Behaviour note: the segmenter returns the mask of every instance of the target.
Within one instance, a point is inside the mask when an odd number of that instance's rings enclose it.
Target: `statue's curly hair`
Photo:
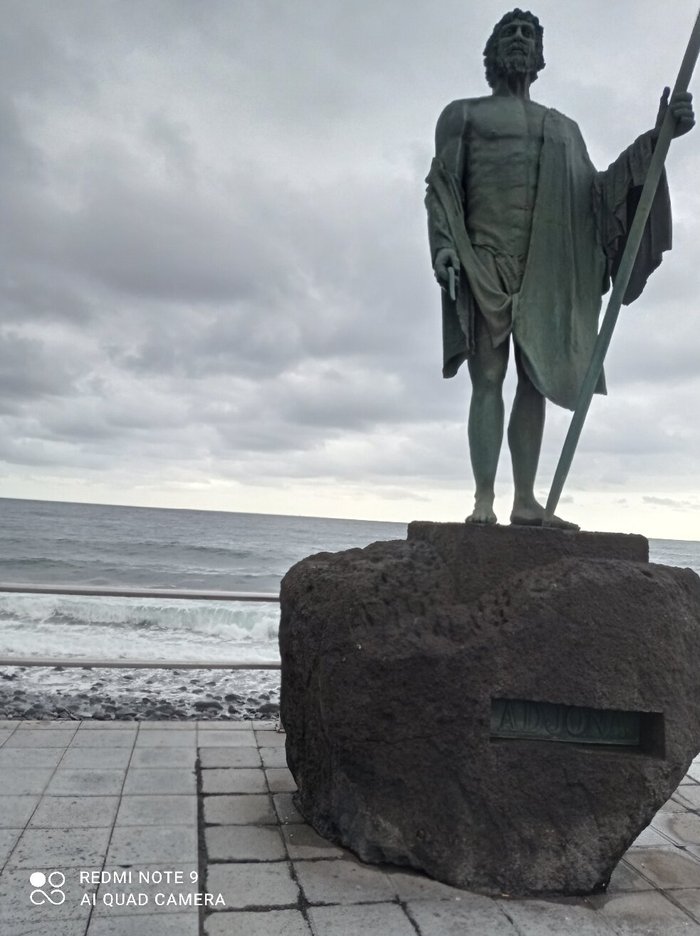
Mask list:
[[[486,79],[491,89],[495,86],[501,74],[501,70],[498,64],[496,49],[499,33],[504,26],[516,19],[522,19],[530,22],[535,29],[536,57],[533,69],[530,75],[531,81],[535,81],[540,70],[546,66],[543,55],[543,29],[535,15],[528,11],[523,11],[517,8],[511,12],[504,15],[494,28],[492,33],[487,42],[483,53],[486,72]]]

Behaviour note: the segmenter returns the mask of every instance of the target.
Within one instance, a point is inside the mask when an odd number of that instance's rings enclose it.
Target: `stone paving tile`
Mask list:
[[[661,889],[668,890],[678,888],[687,888],[700,887],[700,861],[690,856],[685,851],[672,846],[667,848],[633,849],[626,853],[625,860]]]
[[[3,924],[3,936],[47,936],[47,923],[14,922]],[[62,921],[52,920],[50,930],[51,936],[86,936],[87,919],[83,920],[68,920]]]
[[[466,893],[462,890],[432,879],[420,872],[407,870],[396,870],[387,868],[386,873],[394,894],[403,902],[419,900],[444,900],[461,901]]]
[[[674,795],[673,799],[684,804],[691,809],[700,809],[700,786],[696,784],[689,786],[681,786]]]
[[[241,794],[239,795],[223,795],[207,796],[203,797],[204,821],[208,824],[243,825],[249,824],[262,825],[277,824],[277,818],[273,808],[271,799],[268,795],[260,794]]]
[[[231,720],[227,721],[217,720],[199,720],[197,726],[199,731],[219,730],[236,731],[246,731],[252,733],[254,725],[258,725],[261,723],[248,720]]]
[[[205,936],[311,936],[311,929],[299,910],[272,910],[259,912],[242,911],[226,912],[215,912],[206,918],[204,928]],[[350,936],[349,930],[343,936]],[[385,936],[378,932],[376,936]],[[365,936],[375,936],[370,933]],[[415,931],[410,935],[415,936]]]
[[[166,868],[174,862],[196,862],[198,853],[197,844],[197,831],[195,827],[179,826],[172,827],[158,826],[120,826],[114,828],[107,856],[107,864],[126,864],[138,867],[144,864],[160,864],[162,868]]]
[[[202,767],[207,768],[241,767],[248,768],[258,768],[262,765],[260,755],[256,747],[211,747],[207,746],[199,748],[199,754]]]
[[[96,915],[92,917],[86,936],[198,936],[199,932],[198,916],[194,914],[184,915],[180,913],[174,914],[154,913],[147,915],[130,917],[124,916],[108,916]]]
[[[13,748],[65,748],[70,744],[73,737],[72,733],[61,731],[42,731],[35,729],[17,729],[8,739],[3,746],[5,750]]]
[[[141,863],[136,867],[129,869],[110,864],[105,867],[106,872],[129,872],[131,880],[117,884],[107,881],[99,886],[97,894],[96,914],[104,918],[138,916],[143,920],[145,915],[156,913],[165,914],[188,918],[193,915],[198,916],[199,908],[194,905],[188,906],[168,905],[167,900],[173,896],[188,899],[199,892],[197,865],[195,861],[188,863],[151,864]],[[127,895],[145,895],[140,898],[142,905],[117,906],[106,906],[105,902],[110,896],[117,893]],[[142,922],[144,936],[147,932]]]
[[[263,747],[259,748],[262,761],[264,767],[269,768],[287,768],[286,751],[284,747],[276,746],[271,747]]]
[[[4,745],[8,739],[14,732],[10,729],[4,729],[0,728],[0,745]]]
[[[579,936],[616,936],[615,930],[609,921],[604,920],[594,909],[571,902],[548,901],[534,899],[530,900],[518,900],[498,901],[500,907],[517,928],[518,936],[559,936],[570,933]]]
[[[674,814],[686,812],[693,807],[683,798],[676,792],[661,808],[657,813],[653,821],[656,822],[656,819],[660,816],[668,814]]]
[[[21,724],[21,720],[4,719],[0,719],[0,728],[5,729],[11,729],[13,730]]]
[[[286,855],[284,844],[278,829],[266,827],[233,825],[209,826],[205,830],[206,851],[209,861],[278,861],[285,859]]]
[[[78,731],[73,738],[71,745],[73,748],[80,747],[98,747],[106,749],[117,748],[132,748],[137,735],[136,729],[126,729],[124,730],[105,730]]]
[[[55,767],[12,768],[0,768],[0,789],[6,795],[42,794],[54,772]]]
[[[654,886],[628,864],[623,859],[618,864],[613,872],[606,892],[610,895],[628,891],[633,891],[652,890]]]
[[[321,837],[307,823],[282,826],[282,832],[289,857],[294,860],[321,858],[341,858],[345,856],[351,856],[349,852]]]
[[[83,868],[103,862],[108,847],[110,828],[38,828],[25,830],[10,859],[7,867],[12,869],[25,868],[33,870],[47,865],[54,869]]]
[[[368,905],[311,907],[309,913],[315,936],[362,936],[362,934],[381,934],[381,936],[416,936],[416,931],[403,909],[396,904],[381,903]]]
[[[132,730],[133,728],[144,727],[144,724],[125,720],[86,719],[80,722],[78,730],[82,732],[95,730],[100,731],[108,731],[113,730],[117,731]]]
[[[207,874],[206,891],[215,894],[222,893],[228,909],[247,909],[253,907],[295,907],[299,896],[299,888],[292,878],[290,867],[286,862],[215,864],[208,867]]]
[[[126,768],[130,761],[132,748],[128,747],[118,747],[110,748],[83,746],[76,747],[72,745],[65,753],[61,761],[61,768],[87,769],[94,768]]]
[[[0,795],[0,828],[22,828],[26,825],[40,800],[40,795]]]
[[[293,794],[288,793],[273,794],[273,803],[280,822],[281,824],[296,823],[303,823],[304,819],[294,805],[293,800]]]
[[[127,794],[190,794],[196,791],[196,778],[194,770],[181,768],[138,768],[130,767],[127,774],[123,792]]]
[[[185,747],[194,749],[196,745],[196,734],[195,730],[187,731],[158,730],[154,729],[140,732],[136,740],[136,748],[149,747]]]
[[[121,791],[126,771],[122,769],[76,769],[68,768],[64,769],[59,767],[56,771],[46,789],[47,794],[54,795],[88,796],[101,795],[118,795]]]
[[[131,753],[130,768],[168,768],[172,767],[193,768],[196,760],[196,750],[186,747],[135,747]]]
[[[44,936],[53,936],[61,931],[58,926],[66,921],[83,920],[86,924],[91,909],[87,904],[81,905],[81,899],[86,892],[92,893],[97,888],[93,886],[80,884],[77,870],[66,869],[65,874],[65,882],[62,889],[66,896],[64,904],[56,905],[49,902],[35,905],[29,899],[33,889],[29,881],[29,868],[13,870],[5,869],[0,876],[0,932],[3,936],[12,931],[10,927],[22,922],[36,927],[43,926]],[[47,875],[55,871],[55,867],[37,866],[30,871],[42,871]],[[98,870],[87,867],[83,870]]]
[[[686,913],[677,907],[659,891],[620,895],[605,899],[599,910],[600,919],[610,924],[616,936],[700,936],[700,926],[694,923]],[[593,903],[597,898],[590,898]]]
[[[22,828],[0,828],[0,867],[4,866],[11,854],[23,830]]]
[[[274,730],[255,730],[256,744],[260,747],[280,746],[284,747],[286,740],[286,734],[283,732],[278,732]]]
[[[483,896],[465,892],[461,901],[411,901],[406,904],[406,912],[417,925],[422,936],[465,936],[472,933],[487,936],[521,936],[518,931],[495,901]],[[556,936],[574,936],[574,931],[563,931]]]
[[[38,806],[28,825],[29,828],[90,828],[111,827],[114,822],[119,801],[119,796],[99,796],[81,797],[59,796],[44,796],[39,802]]]
[[[19,747],[13,748],[3,747],[0,751],[0,769],[11,768],[56,767],[64,755],[64,749],[60,747],[41,747],[33,748]]]
[[[46,720],[39,719],[33,720],[22,720],[19,727],[40,730],[62,730],[74,732],[79,728],[80,722],[68,719]]]
[[[673,891],[673,900],[695,917],[696,921],[700,921],[700,888],[692,888],[694,889],[683,890],[681,889]]]
[[[205,743],[207,747],[249,747],[255,742],[250,732],[231,730],[212,729],[205,732],[200,732],[199,737],[200,746]]]
[[[296,792],[297,786],[291,773],[287,768],[267,768],[265,772],[270,791],[274,793]]]
[[[674,814],[655,817],[654,823],[663,834],[679,845],[691,844],[700,845],[700,815],[687,812],[683,814]]]
[[[659,829],[651,825],[644,829],[630,847],[633,848],[647,848],[667,846],[671,843],[668,837],[662,833]]]
[[[189,731],[196,730],[197,722],[190,720],[183,719],[179,720],[144,720],[138,722],[140,731],[157,730],[182,730]]]
[[[268,789],[263,771],[259,769],[235,768],[215,768],[202,770],[202,788],[204,793],[267,793]]]
[[[116,821],[116,826],[137,826],[154,825],[172,826],[187,825],[195,827],[197,822],[197,797],[193,794],[171,794],[157,795],[153,794],[143,795],[135,794],[122,796]]]
[[[307,900],[312,904],[349,904],[359,902],[387,902],[392,900],[394,896],[392,886],[386,874],[378,867],[360,864],[353,860],[338,859],[325,861],[296,861],[294,865],[297,878]]]

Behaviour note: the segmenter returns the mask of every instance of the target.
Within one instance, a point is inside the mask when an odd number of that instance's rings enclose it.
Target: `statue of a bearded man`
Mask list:
[[[512,335],[518,385],[508,427],[515,491],[511,523],[541,526],[545,510],[533,496],[544,426],[545,398],[573,410],[595,343],[602,296],[614,278],[666,108],[671,107],[677,137],[695,124],[690,94],[663,95],[655,128],[642,134],[605,172],[598,172],[592,165],[578,126],[569,118],[530,100],[530,86],[544,66],[541,25],[534,15],[516,8],[497,24],[483,52],[490,95],[454,101],[441,113],[436,130],[436,155],[429,174],[426,199],[432,264],[443,294],[444,377],[452,377],[466,359],[473,387],[468,426],[471,461],[476,484],[475,507],[468,521],[494,524],[494,485],[504,428],[503,386]],[[637,297],[671,243],[670,205],[665,177],[660,183],[625,299],[626,305]],[[554,525],[576,529],[575,525],[554,517]],[[602,377],[597,392],[606,392]]]

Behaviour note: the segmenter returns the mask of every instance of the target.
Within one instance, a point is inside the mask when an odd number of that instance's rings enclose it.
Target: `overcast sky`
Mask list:
[[[0,0],[0,190],[1,197],[0,494],[13,497],[389,519],[461,520],[471,509],[473,490],[466,440],[469,376],[442,379],[439,294],[430,269],[423,198],[436,118],[449,100],[486,94],[481,50],[507,5],[489,0],[342,0]],[[676,243],[637,304],[623,311],[607,364],[609,397],[595,397],[559,512],[586,527],[700,540],[700,130],[673,143],[668,162]],[[655,120],[661,89],[674,81],[696,12],[697,0],[674,0],[672,8],[647,0],[544,0],[533,8],[544,26],[546,67],[531,91],[534,99],[565,112],[580,124],[593,161],[602,169]],[[550,404],[538,488],[545,499],[570,416]],[[510,465],[504,448],[495,509],[506,522],[512,494]]]

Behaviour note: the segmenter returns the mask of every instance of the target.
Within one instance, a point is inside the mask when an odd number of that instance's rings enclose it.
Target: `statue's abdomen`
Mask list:
[[[527,256],[537,185],[539,157],[541,146],[541,126],[532,126],[522,106],[513,107],[499,102],[498,108],[483,114],[476,114],[467,141],[464,187],[467,228],[473,244],[488,247],[496,252],[523,259]]]

